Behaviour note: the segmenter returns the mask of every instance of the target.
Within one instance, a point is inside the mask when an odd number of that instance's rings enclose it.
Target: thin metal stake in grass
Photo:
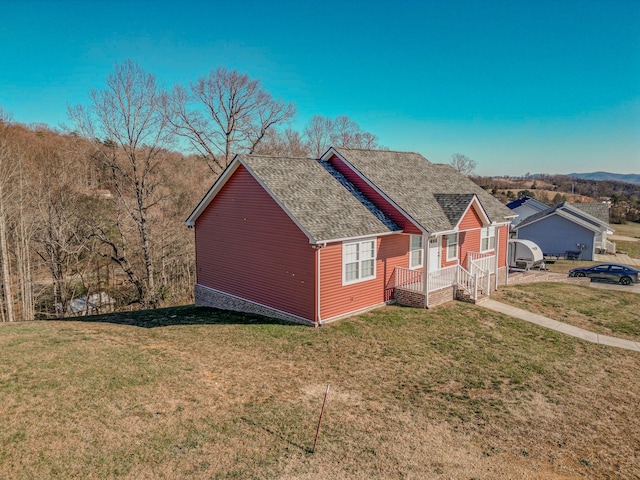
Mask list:
[[[318,439],[321,424],[325,407],[326,402],[329,391],[330,385],[328,384],[326,389],[322,406],[316,433],[313,448],[311,453],[315,453],[315,451]]]

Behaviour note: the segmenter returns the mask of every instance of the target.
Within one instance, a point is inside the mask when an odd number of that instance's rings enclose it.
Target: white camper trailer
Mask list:
[[[520,270],[528,270],[532,268],[536,268],[545,269],[543,253],[539,246],[535,243],[529,240],[521,239],[510,239],[508,243],[508,264],[510,268]]]

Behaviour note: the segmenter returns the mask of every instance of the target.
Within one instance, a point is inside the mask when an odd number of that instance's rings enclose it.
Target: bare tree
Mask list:
[[[312,155],[319,157],[332,145],[351,148],[374,149],[385,149],[385,147],[379,145],[377,136],[369,132],[363,131],[357,122],[344,115],[337,116],[335,119],[316,115],[309,122],[304,130],[304,135],[306,142],[307,148]]]
[[[0,312],[3,321],[11,322],[15,321],[14,310],[14,302],[11,269],[11,262],[7,238],[9,225],[8,215],[9,187],[11,184],[15,183],[17,170],[15,166],[9,144],[6,137],[6,133],[8,121],[0,120],[0,236],[0,265],[2,276],[0,283],[1,288],[0,297]],[[2,300],[4,296],[4,305]]]
[[[125,223],[119,223],[119,238],[115,239],[104,230],[99,233],[99,237],[111,249],[110,258],[121,266],[138,292],[138,299],[143,307],[154,307],[157,302],[154,259],[152,252],[152,240],[148,225],[150,213],[162,199],[157,193],[161,165],[166,158],[166,149],[169,145],[171,130],[163,111],[162,94],[156,83],[155,76],[144,71],[138,64],[128,60],[121,64],[116,64],[115,71],[108,75],[105,89],[91,91],[89,104],[86,108],[82,106],[69,107],[69,115],[79,132],[88,139],[93,139],[91,157],[105,166],[111,173],[112,187],[122,207],[120,219],[126,218],[137,233],[138,241],[131,249]],[[142,262],[142,271],[135,267]],[[141,262],[136,261],[139,253]]]
[[[256,148],[254,153],[282,156],[295,157],[307,157],[309,154],[307,147],[303,141],[298,131],[287,129],[282,133],[276,130],[272,130],[266,134],[264,139]]]
[[[213,173],[218,174],[228,165],[236,153],[252,153],[271,130],[295,117],[294,105],[275,98],[262,87],[259,81],[250,79],[248,75],[220,67],[190,84],[188,89],[179,85],[175,86],[171,94],[165,96],[165,109],[167,117],[173,126],[176,134],[188,140],[193,149],[202,156]]]
[[[473,173],[477,165],[477,162],[466,156],[460,153],[456,153],[451,156],[450,165],[459,172],[467,176]]]
[[[310,120],[304,130],[304,135],[310,154],[316,157],[320,157],[331,145],[331,137],[333,130],[333,119],[319,115],[315,115]]]

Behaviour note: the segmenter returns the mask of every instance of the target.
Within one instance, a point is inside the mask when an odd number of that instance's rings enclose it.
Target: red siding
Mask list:
[[[403,215],[381,195],[368,184],[357,174],[339,158],[334,154],[329,161],[331,165],[343,175],[359,190],[371,201],[388,217],[394,221],[406,233],[421,235],[421,231]]]
[[[320,250],[321,260],[321,318],[325,320],[375,305],[385,301],[385,287],[390,278],[396,266],[408,268],[409,256],[409,236],[397,234],[377,238],[376,271],[376,278],[374,279],[344,286],[342,284],[342,243],[338,242],[329,244]]]
[[[315,320],[315,253],[306,236],[243,166],[239,166],[211,203],[196,221],[195,229],[196,235],[197,279],[199,284],[225,292],[311,320]]]
[[[507,263],[506,259],[507,255],[508,241],[508,226],[499,227],[497,235],[499,243],[498,252],[498,268],[506,267]]]
[[[459,223],[459,230],[462,231],[478,228],[482,227],[483,223],[480,217],[476,211],[473,203]]]
[[[476,211],[473,205],[472,205],[461,220],[459,224],[460,231],[469,230],[459,234],[459,254],[460,264],[466,268],[468,264],[468,252],[480,252],[481,244],[481,233],[480,228],[483,226],[481,218]]]

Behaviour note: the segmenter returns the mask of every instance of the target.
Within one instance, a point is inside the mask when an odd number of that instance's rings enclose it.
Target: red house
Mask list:
[[[514,214],[484,190],[448,165],[433,164],[417,153],[336,148],[331,148],[319,159],[237,155],[188,218],[186,224],[195,228],[197,277],[195,296],[197,305],[257,313],[288,320],[317,325],[344,317],[391,302],[426,308],[455,299],[476,300],[507,281],[506,257],[509,223]]]

